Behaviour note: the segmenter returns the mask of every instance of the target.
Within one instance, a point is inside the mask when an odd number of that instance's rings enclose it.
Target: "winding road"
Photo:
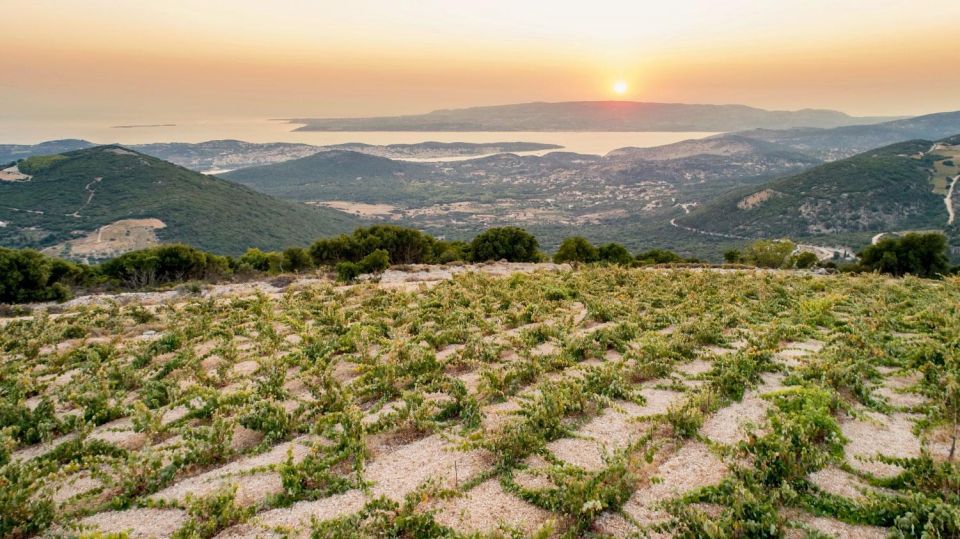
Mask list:
[[[952,225],[955,220],[955,210],[952,199],[957,184],[960,179],[960,175],[957,175],[952,179],[944,199],[948,214],[948,225]]]
[[[796,244],[796,248],[801,251],[813,252],[820,261],[829,260],[833,258],[836,253],[840,253],[843,258],[854,258],[854,253],[847,247],[828,247],[809,244]],[[681,225],[676,223],[676,218],[670,219],[670,224],[675,227],[689,232],[730,239],[741,240],[758,240],[764,238],[752,238],[724,233],[712,232]]]

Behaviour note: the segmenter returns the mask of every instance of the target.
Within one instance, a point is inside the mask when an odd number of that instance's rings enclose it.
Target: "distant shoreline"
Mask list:
[[[141,124],[123,125],[119,125],[111,126],[112,129],[122,129],[145,128],[170,127],[176,127],[177,124],[168,123],[170,124]]]

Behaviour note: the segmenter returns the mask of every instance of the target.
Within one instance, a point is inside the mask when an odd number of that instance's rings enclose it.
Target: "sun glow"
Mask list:
[[[627,92],[628,88],[628,84],[624,81],[618,81],[613,84],[612,89],[614,93],[619,95],[623,95]]]

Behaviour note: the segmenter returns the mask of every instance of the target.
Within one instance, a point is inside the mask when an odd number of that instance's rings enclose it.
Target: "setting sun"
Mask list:
[[[622,95],[626,93],[628,89],[627,83],[623,81],[616,81],[613,86],[613,92],[619,95]]]

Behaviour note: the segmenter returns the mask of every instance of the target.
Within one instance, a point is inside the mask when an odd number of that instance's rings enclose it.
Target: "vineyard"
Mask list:
[[[0,538],[40,536],[223,538],[260,537],[960,537],[960,467],[954,454],[960,403],[960,278],[941,281],[861,275],[816,276],[794,272],[583,268],[496,277],[463,271],[438,284],[387,289],[372,283],[345,286],[314,279],[267,292],[191,296],[159,303],[89,304],[0,322]]]

